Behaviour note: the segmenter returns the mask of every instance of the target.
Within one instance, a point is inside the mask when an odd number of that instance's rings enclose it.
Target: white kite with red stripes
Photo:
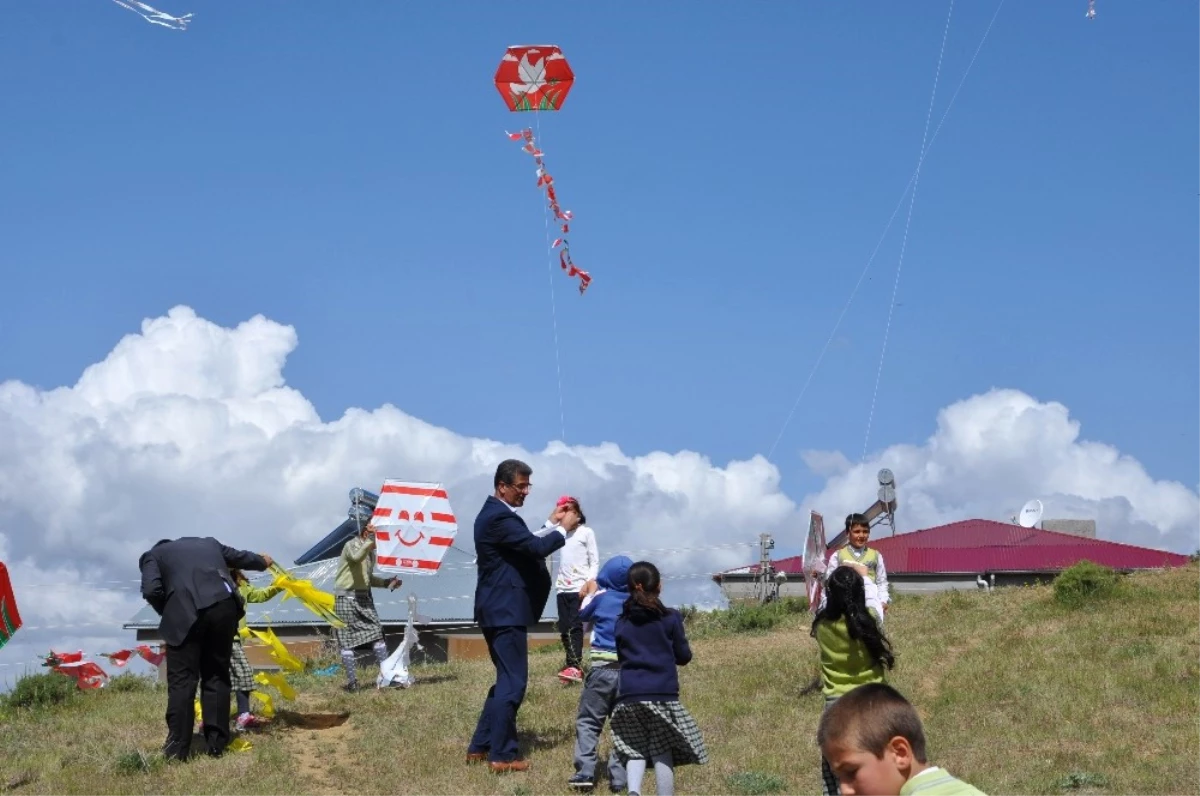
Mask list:
[[[457,534],[457,523],[445,489],[441,483],[413,482],[387,479],[383,484],[373,515],[372,523],[376,530],[376,563],[379,570],[387,573],[429,575],[437,574],[443,559]]]

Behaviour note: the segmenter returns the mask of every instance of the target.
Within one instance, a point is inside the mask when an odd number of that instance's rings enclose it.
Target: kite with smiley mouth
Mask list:
[[[376,530],[376,563],[380,571],[392,574],[407,574],[430,575],[437,573],[447,550],[452,545],[457,532],[457,524],[444,485],[437,483],[386,480],[383,485],[373,513],[372,524]]]

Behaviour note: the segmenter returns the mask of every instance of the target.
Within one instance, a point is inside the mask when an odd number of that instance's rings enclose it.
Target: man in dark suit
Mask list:
[[[221,756],[230,739],[230,662],[233,640],[244,612],[230,568],[263,571],[273,564],[270,556],[229,548],[213,538],[184,537],[176,540],[161,540],[140,557],[141,594],[161,617],[159,629],[167,648],[168,703],[166,717],[168,736],[163,752],[167,757],[186,761],[190,751],[195,717],[194,702],[197,684],[201,682],[201,703],[204,719],[204,734],[209,755]]]
[[[580,524],[580,517],[568,506],[556,507],[547,524],[552,528],[543,536],[534,535],[514,510],[522,506],[530,488],[531,467],[514,458],[499,464],[494,477],[495,493],[486,500],[474,524],[474,537],[477,565],[474,618],[482,630],[496,673],[496,683],[490,688],[466,754],[468,762],[488,761],[492,772],[520,771],[529,769],[528,760],[519,760],[515,718],[526,692],[528,669],[528,627],[540,621],[552,587],[545,558],[565,544],[566,534]]]

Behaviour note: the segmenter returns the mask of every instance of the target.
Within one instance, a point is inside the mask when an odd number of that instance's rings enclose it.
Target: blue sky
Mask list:
[[[454,431],[540,447],[560,432],[543,214],[529,159],[501,133],[535,120],[507,112],[491,81],[506,44],[553,42],[561,45],[578,78],[563,111],[540,119],[544,147],[564,205],[576,212],[571,252],[595,280],[584,298],[564,275],[553,274],[568,442],[617,442],[629,454],[690,448],[721,462],[768,450],[917,162],[948,4],[689,3],[623,7],[576,3],[538,8],[480,3],[309,3],[155,0],[162,11],[196,14],[186,33],[156,28],[106,0],[76,0],[68,10],[46,3],[0,5],[4,94],[0,324],[0,377],[47,387],[71,383],[142,321],[181,303],[225,326],[259,313],[296,327],[301,341],[284,374],[327,418],[387,402]],[[941,407],[997,385],[1068,405],[1084,433],[1139,459],[1155,478],[1200,482],[1197,454],[1197,10],[1193,4],[1098,1],[1096,21],[1084,20],[1085,2],[1006,2],[921,172],[870,447],[925,440]],[[901,239],[907,201],[774,457],[792,494],[814,487],[799,452],[814,447],[860,455]],[[940,118],[997,6],[959,1],[954,7],[933,117]]]

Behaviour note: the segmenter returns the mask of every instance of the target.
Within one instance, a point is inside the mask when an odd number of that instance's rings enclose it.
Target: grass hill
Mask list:
[[[1199,793],[1200,640],[1197,565],[1177,570],[1133,575],[1106,591],[1093,583],[1081,593],[1045,586],[895,599],[886,624],[899,656],[891,681],[920,708],[929,738],[931,760],[991,794],[1116,793]],[[164,734],[165,691],[126,675],[101,692],[64,691],[62,703],[1,708],[0,720],[0,793],[254,793],[466,793],[505,794],[565,793],[570,774],[578,687],[564,688],[553,676],[561,660],[556,652],[531,654],[531,683],[518,723],[532,771],[500,776],[463,762],[465,747],[492,673],[486,660],[417,667],[418,684],[411,689],[344,694],[338,678],[296,675],[297,701],[283,703],[272,727],[253,736],[253,750],[165,766],[156,754]],[[683,698],[704,732],[712,762],[676,770],[679,793],[819,793],[819,760],[813,737],[822,706],[820,693],[801,694],[815,672],[816,644],[808,635],[807,615],[785,605],[689,617],[695,660],[681,671]]]

